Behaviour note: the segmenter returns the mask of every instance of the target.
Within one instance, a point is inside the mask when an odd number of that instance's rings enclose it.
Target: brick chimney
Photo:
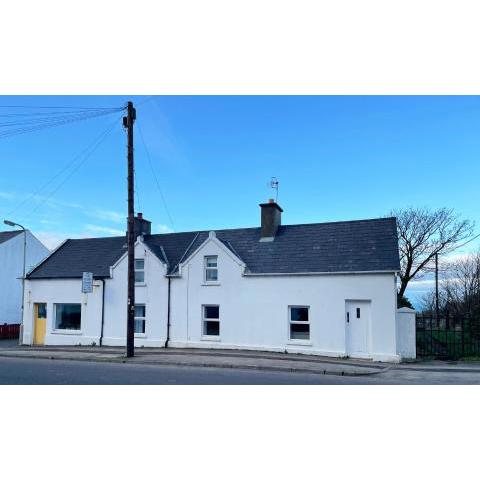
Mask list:
[[[277,232],[278,228],[281,224],[281,214],[283,210],[273,199],[269,199],[268,203],[260,204],[261,210],[261,236],[260,241],[273,241]]]
[[[135,240],[138,236],[149,235],[151,234],[151,222],[143,218],[143,214],[139,212],[135,218],[134,219],[134,224]]]

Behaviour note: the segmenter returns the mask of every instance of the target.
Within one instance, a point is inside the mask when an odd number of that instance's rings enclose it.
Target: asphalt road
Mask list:
[[[13,358],[0,358],[0,384],[26,384],[30,385],[69,384],[179,384],[183,385],[200,384],[242,384],[272,385],[279,384],[480,384],[480,373],[429,372],[398,370],[393,369],[385,373],[358,377],[343,377],[339,376],[295,373],[285,373],[268,371],[216,368],[165,366],[93,362]]]

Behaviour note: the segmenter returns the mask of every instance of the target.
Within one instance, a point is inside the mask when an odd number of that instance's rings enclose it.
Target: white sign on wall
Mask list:
[[[82,293],[92,293],[93,291],[93,273],[89,272],[83,272],[82,281]]]

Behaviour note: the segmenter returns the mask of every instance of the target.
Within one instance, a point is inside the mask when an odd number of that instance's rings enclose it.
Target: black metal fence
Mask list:
[[[480,356],[480,318],[472,316],[468,314],[450,314],[446,312],[440,314],[438,317],[434,314],[417,314],[416,319],[416,348],[418,357],[429,357],[441,359],[458,359],[468,357],[476,357]]]

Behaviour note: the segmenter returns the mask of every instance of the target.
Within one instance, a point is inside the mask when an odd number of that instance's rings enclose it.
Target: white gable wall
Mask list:
[[[24,235],[21,233],[14,237],[0,244],[0,324],[21,324],[22,286]],[[27,230],[26,269],[27,272],[47,256],[51,252],[33,235]]]
[[[145,334],[135,334],[135,345],[140,346],[159,347],[164,346],[166,335],[166,329],[168,290],[168,280],[166,276],[166,266],[144,245],[140,241],[135,248],[135,259],[145,259],[145,285],[135,287],[135,303],[146,305],[146,319]],[[128,264],[126,255],[112,270],[112,278],[106,280],[105,301],[105,314],[104,345],[125,345],[127,308],[127,280]]]

